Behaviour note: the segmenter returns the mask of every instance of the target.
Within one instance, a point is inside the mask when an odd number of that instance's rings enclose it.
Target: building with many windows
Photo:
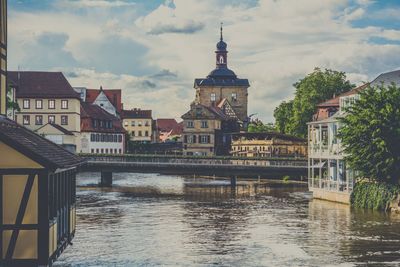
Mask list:
[[[302,138],[273,132],[254,133],[250,133],[238,133],[232,134],[231,153],[232,156],[241,157],[307,157],[307,140]]]
[[[78,136],[80,132],[80,96],[74,90],[61,72],[9,71],[8,74],[9,81],[16,89],[16,98],[21,111],[16,111],[15,118],[16,122],[32,130],[36,130],[49,123],[59,125],[66,130],[74,134],[75,139],[74,143],[76,151],[80,151],[80,144]]]
[[[369,86],[373,87],[380,84],[389,85],[393,83],[400,87],[400,70],[386,73],[380,75],[370,83],[365,84],[325,102],[319,107],[313,121],[308,123],[308,149],[309,153],[308,162],[308,174],[309,190],[313,192],[313,197],[337,202],[350,203],[350,195],[352,191],[354,182],[354,173],[346,164],[341,141],[338,137],[338,133],[340,128],[340,117],[346,116],[345,109],[354,104],[359,97],[359,92]],[[337,109],[335,113],[323,111],[328,106]]]
[[[124,128],[130,136],[130,140],[134,142],[147,143],[152,142],[153,127],[152,110],[143,110],[135,108],[131,110],[122,110],[121,118],[123,122],[123,126]]]
[[[84,153],[107,154],[121,154],[125,153],[125,131],[122,126],[120,119],[112,115],[97,105],[88,103],[81,103],[81,152]]]
[[[223,41],[222,30],[221,26],[220,40],[216,46],[216,68],[205,78],[195,79],[194,83],[194,87],[196,91],[195,99],[191,105],[189,111],[182,116],[183,121],[183,153],[186,155],[218,155],[229,154],[230,148],[230,133],[239,131],[240,128],[245,129],[248,121],[247,107],[248,103],[248,91],[249,83],[247,79],[239,79],[234,72],[227,67],[227,44]]]

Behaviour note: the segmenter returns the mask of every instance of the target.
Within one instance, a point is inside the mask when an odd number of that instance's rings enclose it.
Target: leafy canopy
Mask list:
[[[351,106],[346,110],[347,114],[341,120],[342,126],[339,132],[339,136],[343,143],[347,161],[351,168],[359,172],[360,176],[365,177],[379,181],[395,184],[399,182],[400,176],[400,89],[393,84],[387,87],[381,85],[373,88],[369,87],[360,92],[360,98]]]
[[[268,123],[264,124],[261,120],[257,119],[251,121],[248,127],[248,132],[252,133],[269,132],[274,132],[276,131],[275,127],[272,123]]]
[[[296,89],[294,101],[285,102],[281,103],[275,110],[274,115],[278,130],[284,133],[306,138],[307,132],[307,123],[310,122],[317,109],[318,104],[334,97],[334,96],[348,91],[354,87],[346,78],[346,73],[327,69],[323,71],[316,67],[313,72],[309,74],[304,78],[293,85]]]

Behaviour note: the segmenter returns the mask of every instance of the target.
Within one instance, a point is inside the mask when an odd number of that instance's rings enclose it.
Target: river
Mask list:
[[[301,189],[275,189],[263,194],[250,195],[212,194],[187,192],[185,184],[202,181],[198,179],[153,174],[115,173],[113,190],[103,190],[89,185],[99,182],[99,173],[82,173],[78,177],[77,202],[78,226],[72,246],[68,247],[54,266],[311,266],[360,266],[368,263],[372,266],[400,266],[400,216],[376,212],[350,210],[349,206],[316,200],[312,200],[310,194]],[[207,181],[204,183],[215,183],[215,187],[224,186],[224,181]]]

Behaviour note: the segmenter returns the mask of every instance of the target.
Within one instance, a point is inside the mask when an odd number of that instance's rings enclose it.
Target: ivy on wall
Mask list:
[[[353,207],[367,209],[379,210],[388,211],[390,202],[394,200],[400,193],[400,188],[399,186],[386,183],[379,183],[362,180],[357,182],[351,195],[351,204]]]

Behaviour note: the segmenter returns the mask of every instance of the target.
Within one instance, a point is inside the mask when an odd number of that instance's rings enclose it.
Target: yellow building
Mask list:
[[[39,72],[29,71],[25,72],[13,71],[9,71],[8,74],[9,83],[16,87],[16,96],[20,111],[16,112],[15,118],[16,122],[34,131],[42,127],[49,123],[58,125],[74,135],[74,139],[75,151],[80,151],[80,140],[79,136],[80,132],[80,95],[74,90],[61,72]],[[71,145],[69,144],[61,144],[64,145]]]
[[[135,142],[148,143],[152,141],[153,126],[152,111],[150,110],[133,109],[131,110],[123,110],[121,116],[123,123],[124,128],[130,136],[130,140]]]
[[[231,156],[244,157],[293,157],[291,156],[303,157],[307,157],[307,141],[305,139],[279,133],[269,132],[263,133],[238,133],[232,135],[231,152]]]

